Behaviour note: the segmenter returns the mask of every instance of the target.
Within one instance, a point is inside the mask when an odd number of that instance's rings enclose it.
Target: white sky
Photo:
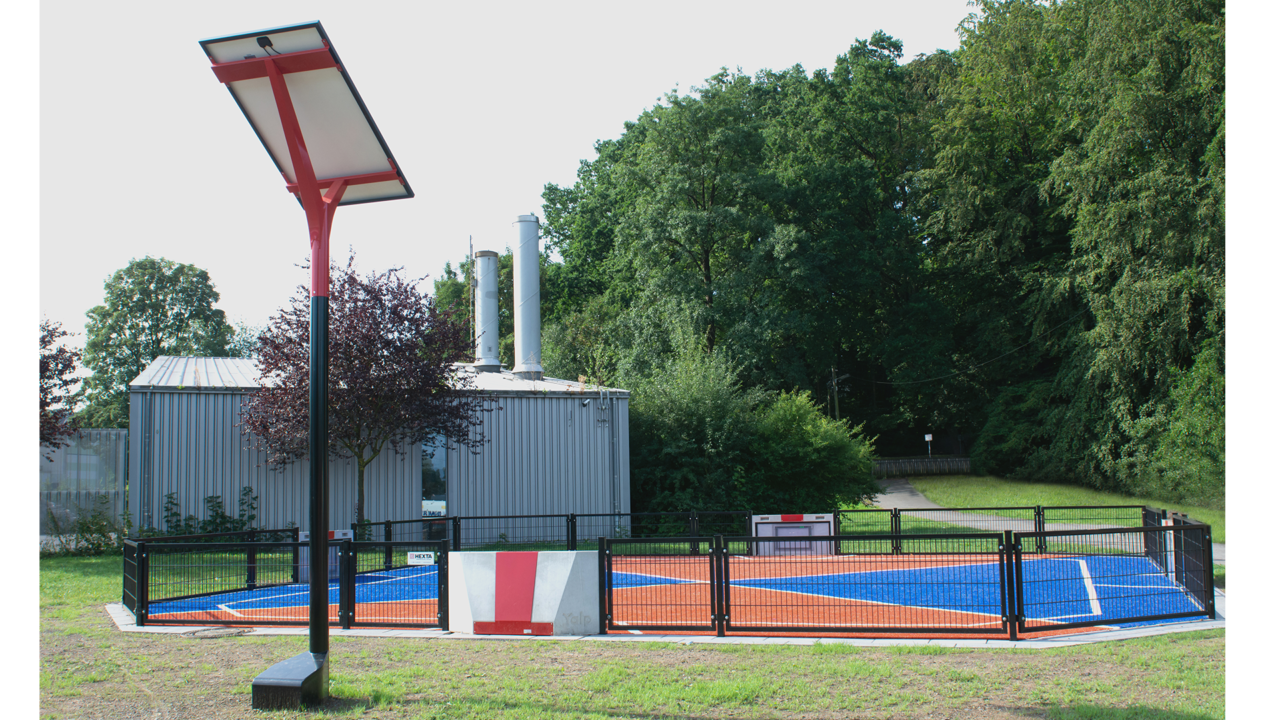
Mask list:
[[[544,184],[572,184],[580,160],[593,158],[595,140],[620,136],[624,125],[674,87],[685,93],[724,66],[744,70],[829,67],[853,42],[881,29],[904,41],[906,56],[959,47],[956,27],[969,11],[964,0],[712,3],[655,1],[602,12],[602,2],[481,3],[382,2],[372,6],[322,0],[309,2],[125,3],[47,2],[41,5],[41,96],[40,313],[83,338],[85,311],[102,302],[104,280],[135,257],[160,256],[208,270],[230,320],[262,325],[306,279],[296,267],[308,253],[305,217],[229,93],[216,80],[197,40],[320,19],[415,193],[413,199],[339,208],[331,238],[333,258],[344,259],[352,246],[364,271],[402,265],[410,276],[438,276],[446,262],[465,258],[470,234],[477,248],[503,251],[514,236],[516,215],[540,211]]]

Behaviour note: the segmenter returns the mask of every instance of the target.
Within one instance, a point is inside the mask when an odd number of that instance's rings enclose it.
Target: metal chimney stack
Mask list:
[[[496,252],[483,250],[475,252],[474,259],[477,285],[476,290],[475,319],[475,369],[484,372],[495,372],[500,370],[499,343],[500,338],[499,319],[498,286],[499,257]]]
[[[518,230],[518,242],[514,251],[513,273],[515,362],[514,373],[526,379],[537,380],[542,378],[540,331],[540,271],[539,226],[537,217],[533,215],[519,215],[516,223]]]

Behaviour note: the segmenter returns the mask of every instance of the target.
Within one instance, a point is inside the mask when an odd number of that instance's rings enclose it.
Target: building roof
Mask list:
[[[250,390],[258,388],[260,375],[254,360],[247,358],[159,356],[129,384],[132,390],[165,389],[194,391],[207,390]],[[629,391],[547,377],[540,380],[526,380],[505,369],[494,372],[477,372],[471,364],[456,363],[454,367],[471,379],[473,388],[486,394],[505,396],[530,395],[557,395],[561,394],[629,396]]]
[[[170,356],[159,356],[130,383],[130,389],[162,388],[184,390],[218,390],[253,389],[258,387],[259,374],[255,361],[247,358]]]
[[[596,395],[606,393],[612,396],[628,397],[630,392],[617,388],[609,388],[588,383],[545,377],[540,380],[527,380],[504,368],[499,371],[489,372],[477,372],[472,364],[456,363],[456,367],[471,378],[473,387],[487,394],[500,395],[553,395],[557,394]]]

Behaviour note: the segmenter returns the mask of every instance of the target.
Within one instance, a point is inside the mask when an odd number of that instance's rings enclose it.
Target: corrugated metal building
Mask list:
[[[40,533],[44,535],[55,531],[57,525],[68,531],[73,520],[100,507],[113,520],[119,519],[126,506],[128,431],[119,429],[80,429],[65,439],[66,445],[56,449],[40,446]]]
[[[417,445],[401,456],[385,450],[366,470],[367,517],[375,521],[414,519],[423,513],[425,496],[435,497],[434,511],[454,516],[630,512],[626,392],[547,378],[530,381],[506,371],[477,373],[470,365],[460,365],[485,399],[481,425],[475,430],[485,440],[477,451],[451,446],[433,454]],[[309,493],[305,458],[279,471],[266,466],[266,455],[238,429],[240,403],[258,384],[258,372],[250,359],[163,356],[157,359],[130,384],[130,512],[137,526],[164,529],[164,506],[168,493],[174,493],[183,514],[204,518],[206,496],[221,496],[229,514],[235,515],[241,488],[249,485],[258,497],[257,527],[283,527],[291,522],[307,530]],[[356,473],[353,461],[335,459],[330,466],[330,528],[347,527],[354,519]],[[444,478],[445,493],[439,489],[436,477]]]
[[[629,392],[551,378],[525,379],[509,371],[475,372],[465,365],[477,391],[484,397],[483,446],[477,454],[465,448],[451,447],[447,454],[447,514],[462,516],[630,512],[628,413]]]

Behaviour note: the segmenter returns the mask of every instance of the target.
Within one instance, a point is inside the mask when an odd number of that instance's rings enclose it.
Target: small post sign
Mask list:
[[[924,435],[925,439],[928,444],[928,455],[931,460],[931,451],[932,433]]]
[[[407,552],[407,564],[411,566],[420,565],[436,565],[436,552]]]

